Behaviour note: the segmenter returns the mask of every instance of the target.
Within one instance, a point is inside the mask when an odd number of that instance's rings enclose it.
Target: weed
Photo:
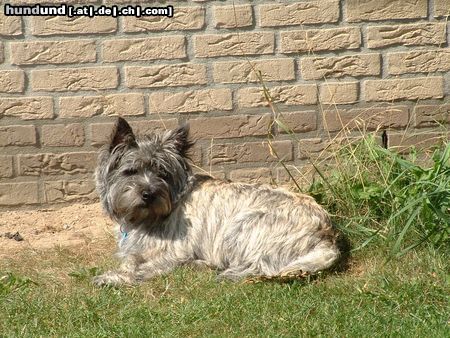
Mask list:
[[[92,278],[100,273],[100,269],[97,267],[92,267],[88,268],[84,267],[82,267],[69,273],[68,275],[80,281],[91,281]]]
[[[346,232],[361,239],[359,249],[376,238],[386,240],[390,245],[392,255],[401,256],[411,249],[427,242],[439,247],[449,243],[450,233],[450,144],[445,144],[434,152],[431,166],[422,167],[411,155],[409,159],[378,145],[373,135],[366,135],[361,140],[343,145],[336,152],[334,158],[335,162],[331,167],[320,172],[319,178],[312,183],[308,192],[333,213],[337,222]]]
[[[23,290],[28,288],[32,285],[37,285],[37,283],[26,277],[21,277],[11,272],[6,272],[4,273],[0,273],[0,296],[5,296],[19,290]]]

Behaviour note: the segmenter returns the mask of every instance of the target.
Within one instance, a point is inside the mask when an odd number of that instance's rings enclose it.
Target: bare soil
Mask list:
[[[108,238],[113,237],[113,223],[102,211],[99,203],[88,205],[78,204],[56,209],[47,209],[24,211],[8,211],[0,212],[0,257],[10,256],[29,249],[38,251],[58,247],[65,247],[84,246],[103,241]]]

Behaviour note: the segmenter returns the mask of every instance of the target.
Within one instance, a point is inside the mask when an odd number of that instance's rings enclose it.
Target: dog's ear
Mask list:
[[[179,154],[185,157],[189,149],[193,146],[194,142],[191,141],[189,137],[189,126],[186,122],[174,130],[170,131],[167,137],[167,141],[173,144]]]
[[[135,136],[131,127],[124,118],[119,117],[113,130],[111,137],[110,148],[109,148],[111,152],[118,144],[125,144],[129,146],[136,146],[136,141]]]

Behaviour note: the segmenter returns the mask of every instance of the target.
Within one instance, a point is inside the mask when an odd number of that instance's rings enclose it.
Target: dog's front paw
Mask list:
[[[128,274],[113,271],[109,271],[92,279],[93,283],[98,286],[119,286],[124,284],[128,284],[129,285],[134,284],[135,280]]]

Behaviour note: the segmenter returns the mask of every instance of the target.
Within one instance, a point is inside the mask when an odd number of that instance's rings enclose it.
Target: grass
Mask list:
[[[349,271],[342,274],[332,273],[309,281],[286,283],[236,284],[216,281],[214,272],[207,270],[196,271],[188,267],[180,268],[170,275],[158,278],[135,288],[95,288],[90,283],[91,276],[112,264],[107,258],[109,252],[82,253],[74,248],[36,254],[23,253],[6,262],[1,262],[0,271],[10,271],[0,278],[0,331],[2,336],[13,337],[57,336],[78,337],[128,337],[147,336],[151,337],[186,336],[190,337],[283,336],[412,336],[445,337],[450,332],[449,319],[450,308],[447,296],[450,290],[448,282],[448,256],[433,250],[410,251],[400,260],[385,261],[385,252],[378,250],[355,253]]]
[[[429,242],[437,248],[448,248],[450,244],[450,143],[445,143],[434,151],[428,164],[418,164],[414,152],[406,157],[380,146],[371,134],[363,136],[360,140],[341,145],[336,151],[333,158],[335,162],[324,172],[320,172],[319,179],[313,182],[307,192],[313,196],[333,214],[337,225],[362,247],[377,239],[384,241],[384,245],[391,248],[390,256],[399,257],[413,248]]]

